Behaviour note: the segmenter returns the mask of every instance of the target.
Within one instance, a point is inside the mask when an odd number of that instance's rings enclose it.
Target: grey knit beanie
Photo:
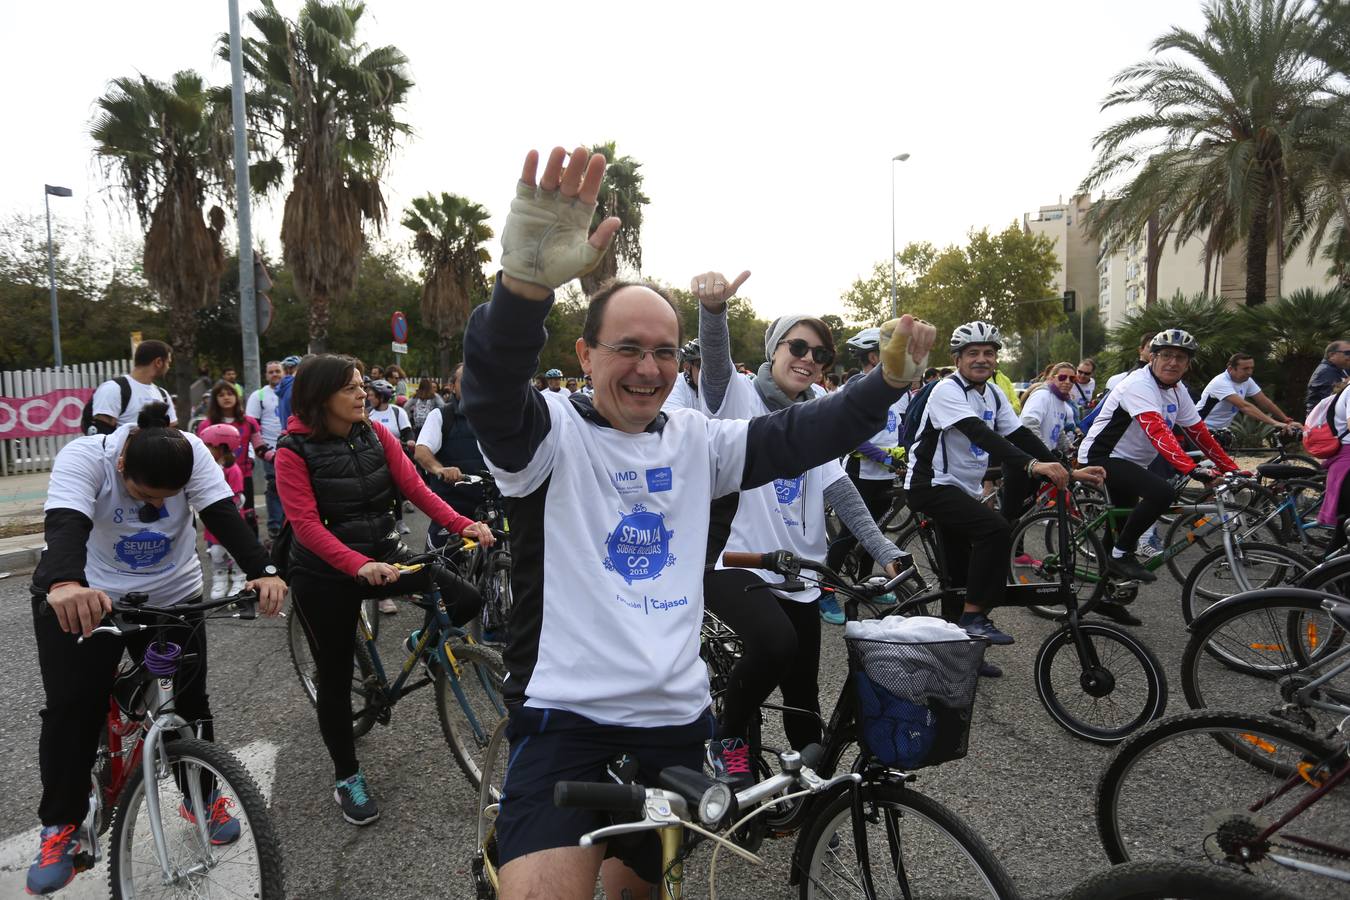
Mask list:
[[[802,315],[785,315],[774,320],[765,332],[765,360],[772,360],[773,353],[779,342],[793,327],[804,320],[813,319],[813,317]]]

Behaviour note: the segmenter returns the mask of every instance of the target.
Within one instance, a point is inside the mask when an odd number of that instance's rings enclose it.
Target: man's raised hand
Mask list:
[[[697,297],[701,305],[711,313],[719,313],[723,311],[727,303],[745,281],[749,278],[751,273],[747,270],[742,272],[734,281],[730,281],[719,272],[708,272],[695,276],[691,281],[690,291]]]
[[[928,356],[936,340],[936,328],[932,325],[907,314],[882,324],[880,331],[880,355],[883,375],[888,383],[894,387],[900,387],[918,380],[927,364]]]
[[[577,147],[569,158],[562,147],[552,149],[541,176],[536,183],[539,154],[532,149],[527,155],[502,234],[502,263],[504,284],[511,292],[529,299],[547,299],[552,290],[593,269],[620,228],[620,219],[611,216],[599,224],[592,235],[589,231],[606,165],[603,154],[590,154],[585,147]]]

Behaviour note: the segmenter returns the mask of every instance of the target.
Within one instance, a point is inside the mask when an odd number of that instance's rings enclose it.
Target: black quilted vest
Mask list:
[[[356,551],[378,561],[391,561],[400,555],[402,546],[395,528],[394,512],[397,496],[381,442],[366,422],[355,424],[347,438],[314,439],[308,435],[285,433],[278,444],[295,452],[305,461],[321,521],[341,542]],[[302,545],[297,534],[291,550],[290,567],[323,577],[348,578]]]

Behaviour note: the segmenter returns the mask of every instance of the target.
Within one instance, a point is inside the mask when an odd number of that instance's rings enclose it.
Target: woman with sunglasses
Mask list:
[[[834,460],[798,475],[740,493],[731,505],[715,500],[709,539],[709,560],[716,567],[704,576],[705,605],[741,637],[744,653],[731,674],[716,738],[708,747],[709,760],[715,771],[743,784],[753,780],[746,737],[750,717],[776,686],[781,689],[784,704],[808,714],[784,714],[785,735],[796,750],[821,739],[818,678],[821,630],[820,593],[814,586],[794,593],[770,587],[785,580],[767,571],[723,568],[722,550],[756,552],[785,549],[812,559],[826,557],[825,504],[832,506],[843,525],[861,541],[868,553],[894,575],[900,551],[883,536],[842,466]],[[811,387],[836,360],[831,330],[818,318],[798,315],[780,317],[765,331],[765,361],[751,380],[736,376],[731,358],[725,306],[750,273],[746,272],[733,282],[712,271],[694,278],[691,288],[700,301],[700,407],[712,418],[751,419],[816,397]]]
[[[287,588],[234,505],[234,492],[206,446],[196,437],[170,427],[166,403],[150,403],[141,409],[136,423],[123,425],[110,434],[77,438],[60,451],[53,466],[44,511],[45,548],[32,580],[33,621],[44,695],[38,753],[42,786],[40,851],[28,874],[28,893],[50,893],[73,879],[79,827],[87,812],[91,772],[113,682],[124,648],[139,662],[149,641],[135,636],[124,639],[105,634],[81,643],[111,610],[111,600],[135,592],[148,594],[150,607],[169,607],[201,600],[204,578],[196,549],[195,512],[246,572],[248,587],[259,591],[262,612],[274,616],[280,609]],[[198,723],[202,739],[213,740],[212,716],[207,695],[207,629],[198,627],[182,632],[183,651],[192,658],[178,673],[175,691],[176,710],[185,720]],[[206,811],[212,843],[226,845],[238,837],[239,827],[222,802],[213,797]],[[180,804],[174,812],[193,821],[197,811]]]
[[[1044,380],[1032,386],[1025,396],[1020,417],[1021,423],[1041,440],[1046,447],[1066,454],[1071,449],[1076,415],[1070,396],[1077,377],[1074,366],[1068,362],[1059,362],[1050,366]],[[1004,464],[1003,469],[1002,499],[1001,506],[1006,518],[1011,522],[1019,517],[1032,493],[1033,483],[1022,466]],[[1016,562],[1020,564],[1024,561],[1019,556]]]

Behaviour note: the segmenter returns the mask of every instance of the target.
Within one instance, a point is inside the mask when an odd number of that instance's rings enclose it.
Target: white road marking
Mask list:
[[[24,897],[27,871],[36,854],[38,826],[35,820],[32,828],[0,841],[0,897]],[[259,740],[232,751],[236,758],[243,763],[259,789],[270,805],[278,747],[269,741]],[[111,830],[99,838],[104,857],[96,867],[80,874],[64,889],[57,894],[63,900],[102,900],[109,896],[107,856]]]

